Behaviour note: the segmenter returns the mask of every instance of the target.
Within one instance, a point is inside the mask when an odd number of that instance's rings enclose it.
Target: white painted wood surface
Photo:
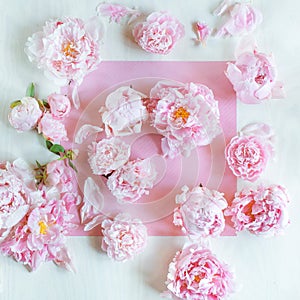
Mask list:
[[[264,178],[266,182],[283,184],[288,188],[291,200],[290,210],[291,224],[284,236],[268,239],[258,238],[245,233],[232,238],[221,238],[213,242],[214,253],[235,267],[239,291],[229,299],[236,300],[265,300],[300,299],[300,233],[300,201],[298,196],[300,172],[299,156],[300,76],[300,41],[299,36],[300,20],[299,16],[300,4],[298,0],[253,0],[254,4],[261,9],[264,15],[264,22],[256,32],[257,39],[262,49],[274,52],[278,66],[280,78],[286,83],[287,99],[254,106],[238,104],[238,127],[240,128],[248,122],[257,121],[265,121],[273,125],[278,137],[277,161],[270,164]],[[2,280],[1,300],[34,300],[45,299],[68,300],[95,299],[116,300],[149,300],[160,299],[160,294],[163,290],[169,261],[184,242],[184,238],[160,237],[150,237],[146,251],[135,260],[127,263],[113,263],[100,251],[98,238],[74,237],[69,239],[69,247],[74,257],[74,262],[77,267],[77,274],[72,274],[58,268],[51,263],[43,265],[34,273],[30,273],[21,265],[8,258],[0,257],[0,269]],[[0,161],[22,157],[32,163],[37,159],[45,163],[52,157],[43,147],[40,139],[33,133],[19,134],[9,127],[7,116],[9,103],[23,95],[29,81],[36,82],[40,96],[45,96],[49,93],[58,90],[34,65],[30,64],[23,50],[27,37],[40,29],[47,19],[65,15],[86,18],[94,14],[98,1],[62,0],[43,1],[39,0],[0,0]],[[191,29],[191,23],[197,20],[206,20],[212,27],[217,21],[210,13],[219,0],[154,0],[150,1],[120,0],[119,3],[138,6],[147,12],[158,10],[168,10],[179,17],[186,27],[186,35],[171,54],[165,57],[147,54],[138,48],[123,35],[124,28],[114,24],[110,25],[103,48],[103,60],[109,60],[227,60],[233,59],[235,39],[209,41],[206,47],[193,47],[194,34]],[[238,182],[241,188],[245,183]]]

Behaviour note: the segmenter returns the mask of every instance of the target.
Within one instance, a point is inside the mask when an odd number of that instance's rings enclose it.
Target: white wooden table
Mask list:
[[[245,233],[232,237],[221,238],[213,242],[213,248],[215,253],[234,267],[240,289],[230,300],[265,300],[300,299],[300,233],[300,200],[298,194],[300,171],[299,157],[300,149],[299,133],[300,99],[300,41],[299,36],[300,20],[299,16],[300,2],[296,0],[253,0],[254,4],[261,9],[264,15],[264,22],[255,33],[262,50],[274,52],[278,66],[280,78],[285,81],[287,96],[286,100],[270,101],[261,105],[245,105],[238,102],[238,128],[252,121],[264,121],[273,125],[278,137],[277,161],[269,166],[265,177],[271,183],[280,183],[288,188],[291,200],[290,210],[291,224],[284,236],[268,239],[258,238]],[[160,293],[165,289],[164,282],[166,278],[168,264],[177,250],[182,246],[184,239],[171,237],[150,237],[146,251],[132,262],[122,263],[114,263],[99,250],[99,238],[74,237],[69,239],[68,245],[74,257],[77,273],[72,274],[58,268],[53,264],[49,263],[42,266],[35,272],[31,273],[10,258],[0,257],[0,270],[2,278],[2,291],[0,299],[7,300],[34,300],[45,299],[68,300],[95,299],[116,300],[148,300],[160,299]],[[28,83],[32,81],[37,83],[39,94],[44,97],[51,92],[59,90],[33,65],[29,62],[23,50],[27,37],[40,29],[47,19],[65,15],[86,18],[94,14],[98,1],[62,0],[43,1],[39,0],[0,0],[0,160],[12,160],[20,156],[32,163],[37,159],[45,163],[53,157],[44,148],[40,139],[33,133],[18,134],[8,125],[7,116],[9,103],[23,95]],[[219,0],[154,0],[150,1],[121,0],[117,2],[137,6],[148,12],[159,10],[168,10],[178,17],[185,25],[186,35],[171,54],[165,57],[147,54],[126,41],[122,32],[124,28],[114,24],[110,25],[102,51],[103,60],[196,60],[200,61],[215,60],[234,60],[233,52],[236,39],[218,40],[211,40],[206,47],[193,47],[194,34],[191,28],[191,23],[202,19],[213,25],[216,20],[210,13]],[[244,185],[239,181],[239,188]]]

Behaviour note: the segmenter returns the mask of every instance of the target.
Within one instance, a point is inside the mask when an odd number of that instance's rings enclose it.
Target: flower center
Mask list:
[[[255,78],[256,83],[262,85],[264,83],[266,75],[264,74],[258,74]]]
[[[175,119],[181,118],[182,119],[184,123],[186,123],[188,118],[189,118],[190,113],[183,107],[179,107],[174,113],[173,115]]]
[[[47,232],[48,225],[43,221],[39,221],[38,226],[39,224],[40,230],[40,234],[45,235]]]
[[[197,275],[194,277],[194,281],[198,283],[200,282],[201,278],[199,275]]]
[[[74,59],[78,55],[78,51],[76,49],[74,42],[68,42],[62,47],[62,51],[66,57],[69,57]]]

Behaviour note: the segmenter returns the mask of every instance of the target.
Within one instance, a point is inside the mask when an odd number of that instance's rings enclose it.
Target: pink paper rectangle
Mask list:
[[[167,179],[163,179],[154,192],[150,191],[150,196],[144,198],[132,208],[127,205],[119,205],[112,201],[105,203],[103,210],[105,214],[112,215],[122,211],[129,212],[142,219],[148,228],[149,235],[167,236],[182,235],[181,230],[173,225],[172,214],[175,203],[174,195],[180,192],[180,186],[185,184],[192,188],[201,182],[204,186],[222,191],[230,204],[236,189],[236,179],[225,164],[224,151],[225,146],[236,133],[236,100],[234,92],[224,73],[226,62],[165,62],[105,61],[100,64],[98,69],[87,76],[79,89],[79,95],[81,103],[80,110],[72,112],[67,123],[67,128],[69,136],[73,137],[77,129],[83,124],[99,125],[101,120],[98,110],[105,102],[105,98],[108,93],[123,85],[131,85],[146,95],[157,81],[165,79],[175,81],[200,83],[208,86],[213,92],[219,104],[223,132],[209,146],[201,147],[194,151],[191,157],[166,162],[166,173]],[[130,138],[126,141],[133,143],[132,150],[132,158],[147,156],[155,148],[159,147],[157,136],[148,134],[146,138],[141,135]],[[85,170],[90,168],[85,159],[77,160],[76,164],[79,169],[79,185],[82,191],[82,182],[86,176]],[[85,233],[80,226],[71,234],[76,235],[100,235],[100,227]],[[224,235],[234,235],[235,232],[227,219]]]

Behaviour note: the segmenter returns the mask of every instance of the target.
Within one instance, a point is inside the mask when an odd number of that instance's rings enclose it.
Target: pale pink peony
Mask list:
[[[38,122],[42,115],[42,112],[36,99],[31,97],[25,97],[20,100],[20,103],[13,107],[10,112],[8,116],[9,121],[13,128],[14,127],[18,132],[28,131],[32,129],[36,128]]]
[[[140,253],[145,249],[147,240],[147,230],[146,228],[139,219],[133,219],[128,215],[123,213],[116,216],[113,220],[105,219],[102,223],[102,231],[103,235],[102,244],[102,248],[107,254],[111,258],[116,261],[126,261],[130,259],[134,258],[134,256]]]
[[[245,126],[241,131],[240,136],[233,137],[230,142],[226,147],[225,151],[225,155],[227,163],[234,175],[241,178],[252,182],[258,179],[265,169],[269,160],[273,156],[274,152],[273,140],[274,136],[271,128],[267,124],[261,123],[256,123]]]
[[[235,194],[235,197],[230,207],[225,212],[225,214],[231,217],[234,227],[238,231],[247,230],[251,233],[258,235],[271,236],[282,233],[289,223],[287,208],[289,201],[286,189],[279,185],[262,186],[261,185],[256,188],[246,188]]]
[[[284,93],[283,84],[277,81],[277,71],[273,56],[258,52],[254,48],[254,52],[245,52],[239,55],[235,63],[228,63],[226,75],[232,84],[238,99],[244,103],[253,104],[258,104],[272,98],[284,98]]]
[[[173,48],[179,39],[180,40],[184,35],[184,26],[174,17],[167,12],[154,12],[147,17],[146,21],[141,23],[137,23],[133,29],[132,33],[135,40],[141,48],[148,52],[152,53],[161,54],[168,54]]]
[[[93,142],[88,148],[88,157],[89,155],[88,161],[92,170],[94,174],[99,175],[107,175],[121,167],[128,161],[130,154],[130,146],[121,140],[117,138],[112,138],[108,139],[103,139],[98,142]]]
[[[38,132],[42,134],[46,140],[48,140],[54,143],[58,143],[58,144],[62,141],[66,141],[68,140],[67,133],[66,129],[64,125],[61,121],[56,119],[48,112],[46,113],[45,113],[41,119],[38,124]]]
[[[86,22],[78,18],[63,17],[59,19],[47,21],[42,31],[36,33],[29,37],[25,47],[25,51],[28,56],[29,60],[36,63],[38,67],[44,70],[46,75],[60,85],[65,86],[71,81],[75,82],[78,86],[82,81],[83,77],[88,73],[95,69],[100,61],[100,46],[99,44],[102,39],[104,30],[103,26],[100,22],[99,18],[95,17],[90,19]]]
[[[133,133],[140,133],[143,121],[147,120],[148,116],[147,110],[143,103],[142,99],[146,97],[145,95],[127,86],[124,86],[119,88],[107,96],[105,104],[105,108],[100,109],[100,112],[102,112],[102,120],[105,126],[105,131],[108,136],[122,136],[129,135]]]
[[[191,190],[185,185],[182,189],[182,193],[176,196],[176,203],[180,205],[175,209],[173,223],[177,226],[181,226],[184,233],[185,233],[193,239],[211,236],[219,236],[225,228],[225,221],[223,211],[227,206],[227,202],[223,196],[223,194],[213,190],[210,190],[204,187],[196,187]]]
[[[53,93],[54,94],[50,94],[47,98],[47,101],[50,107],[50,111],[53,117],[57,119],[62,119],[66,117],[69,113],[71,109],[71,104],[69,98],[66,96],[61,94]]]
[[[155,179],[157,174],[154,167],[151,163],[150,159],[138,159],[136,160],[127,162],[125,165],[118,169],[108,178],[107,185],[110,190],[115,197],[122,203],[131,203],[135,202],[140,199],[144,195],[149,194],[149,190],[153,187]]]
[[[219,116],[218,102],[216,101],[212,92],[209,88],[204,85],[191,83],[183,84],[164,81],[159,81],[152,89],[150,93],[150,98],[159,98],[159,100],[153,114],[153,125],[158,132],[164,136],[162,140],[162,149],[164,154],[172,158],[180,154],[185,156],[189,156],[192,150],[199,146],[206,145],[210,143],[221,131]]]
[[[67,263],[70,259],[66,251],[63,258],[61,250],[65,249],[65,235],[70,224],[66,220],[70,219],[63,205],[57,201],[47,201],[42,205],[32,209],[24,219],[12,229],[11,233],[6,238],[0,245],[0,251],[5,255],[12,256],[15,260],[28,266],[31,270],[36,270],[42,262],[53,261],[63,265],[63,259]]]
[[[138,17],[141,13],[138,10],[129,8],[125,6],[119,4],[105,3],[100,3],[96,8],[97,13],[101,16],[108,17],[110,22],[120,23],[122,19],[129,16],[130,18],[131,19],[127,22],[129,23],[134,19]]]
[[[166,283],[168,290],[165,294],[167,296],[178,299],[195,300],[218,300],[226,298],[234,290],[233,275],[228,266],[220,261],[213,255],[209,249],[206,249],[196,244],[186,245],[182,250],[177,252],[173,260],[170,264]]]
[[[226,7],[223,4],[219,11],[223,13],[223,11],[229,10],[230,14],[229,18],[217,31],[215,35],[218,37],[240,35],[246,33],[250,33],[255,30],[258,25],[261,24],[263,19],[262,14],[258,9],[254,8],[251,4],[241,3],[236,3],[233,5]],[[227,0],[224,2],[228,2]]]

